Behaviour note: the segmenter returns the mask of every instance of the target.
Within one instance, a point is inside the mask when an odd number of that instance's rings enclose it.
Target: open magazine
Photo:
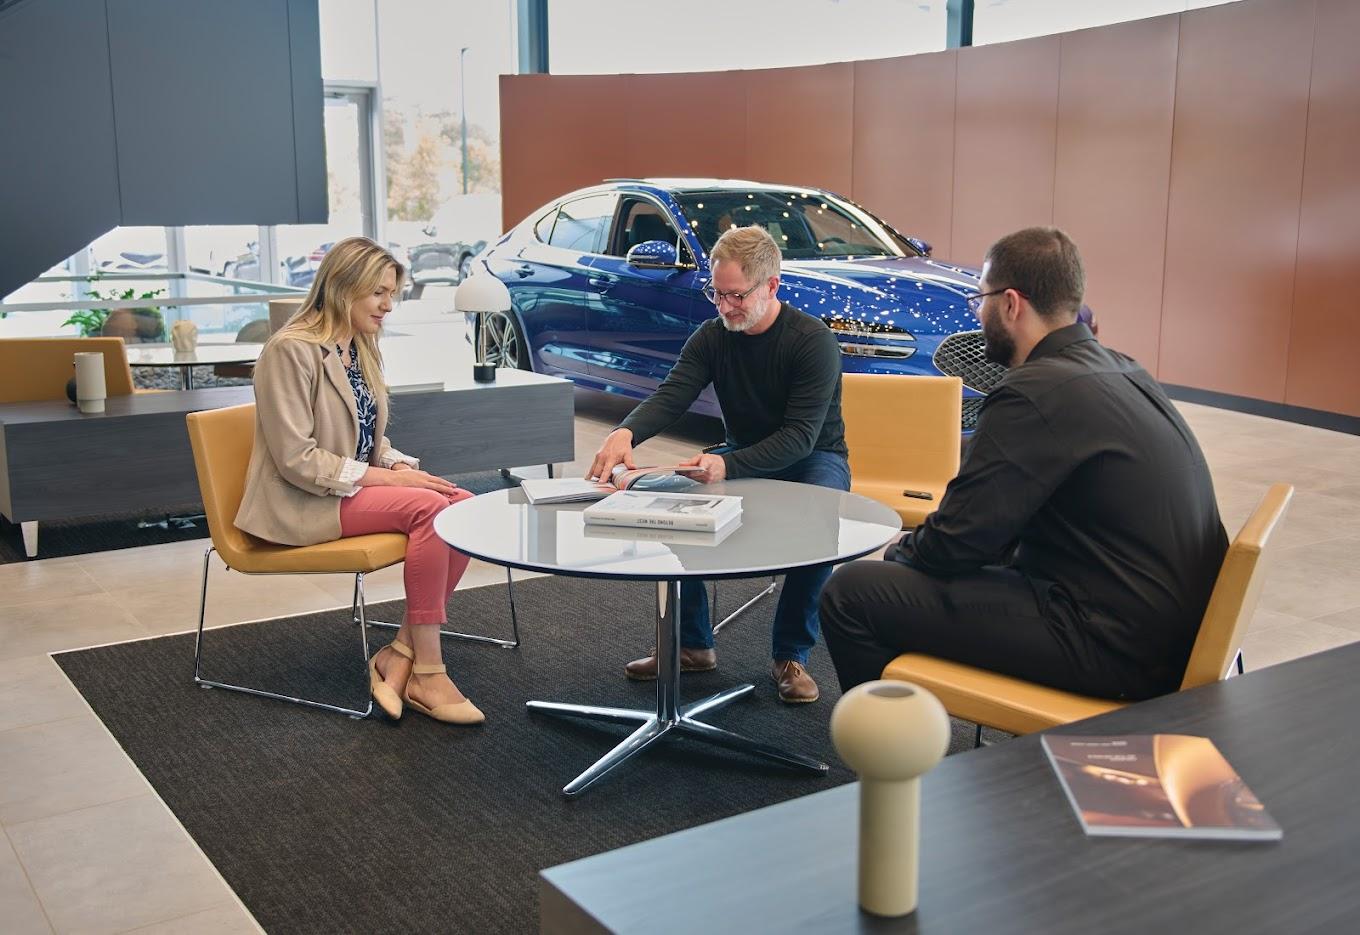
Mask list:
[[[1134,836],[1258,840],[1278,840],[1283,836],[1280,828],[1208,738],[1169,734],[1113,736],[1044,735],[1041,742],[1087,835]]]
[[[696,486],[697,482],[686,475],[702,471],[699,467],[675,465],[646,467],[630,469],[621,464],[614,468],[609,481],[598,481],[576,478],[525,479],[520,486],[531,504],[579,502],[601,500],[620,490],[643,490],[677,492]]]

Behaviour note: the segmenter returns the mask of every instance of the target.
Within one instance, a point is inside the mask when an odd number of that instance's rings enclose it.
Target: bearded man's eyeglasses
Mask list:
[[[976,294],[966,297],[966,303],[971,313],[975,315],[979,314],[984,299],[991,296],[1001,294],[1007,291],[1016,291],[1018,295],[1028,300],[1028,296],[1016,290],[1012,290],[1009,287]]]
[[[758,283],[744,292],[719,292],[710,284],[703,287],[702,291],[707,300],[716,306],[720,305],[724,299],[734,305],[741,305],[747,297],[763,284]]]

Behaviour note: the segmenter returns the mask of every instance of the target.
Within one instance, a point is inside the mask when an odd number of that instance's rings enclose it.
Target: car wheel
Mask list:
[[[486,329],[486,362],[493,364],[498,368],[532,370],[527,346],[520,326],[513,312],[497,312],[485,314],[482,326]]]
[[[458,265],[459,283],[468,278],[471,272],[472,255],[466,254],[460,260]]]

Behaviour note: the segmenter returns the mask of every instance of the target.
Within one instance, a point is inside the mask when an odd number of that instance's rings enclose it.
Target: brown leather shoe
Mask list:
[[[680,651],[680,672],[693,672],[710,671],[716,668],[716,650],[711,648],[707,649],[694,649],[682,647]],[[656,680],[658,665],[655,648],[653,649],[652,654],[646,657],[629,662],[625,667],[625,673],[628,678],[641,681]]]
[[[815,702],[819,697],[819,690],[813,678],[800,663],[790,660],[775,660],[772,666],[771,675],[776,684],[780,700],[790,704]]]

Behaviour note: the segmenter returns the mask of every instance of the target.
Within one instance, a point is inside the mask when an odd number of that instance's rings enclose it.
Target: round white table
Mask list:
[[[178,352],[170,344],[132,344],[127,346],[128,364],[133,367],[180,368],[183,388],[189,390],[194,388],[193,367],[226,364],[243,364],[256,362],[264,345],[260,343],[224,343],[220,344],[200,344],[190,351]]]
[[[450,506],[435,519],[436,532],[448,545],[473,557],[502,566],[569,576],[654,581],[658,585],[655,618],[658,662],[657,701],[653,711],[545,701],[528,701],[528,709],[542,713],[624,724],[634,728],[630,735],[562,789],[567,796],[578,794],[619,765],[673,732],[770,760],[787,767],[825,774],[826,764],[714,726],[697,719],[753,692],[754,685],[742,684],[684,706],[680,702],[679,684],[680,584],[684,579],[727,579],[772,576],[800,568],[844,562],[877,550],[900,533],[900,519],[893,510],[867,498],[822,487],[754,478],[698,487],[695,491],[743,497],[740,526],[717,534],[584,524],[583,504],[531,505],[520,489],[493,491]]]

